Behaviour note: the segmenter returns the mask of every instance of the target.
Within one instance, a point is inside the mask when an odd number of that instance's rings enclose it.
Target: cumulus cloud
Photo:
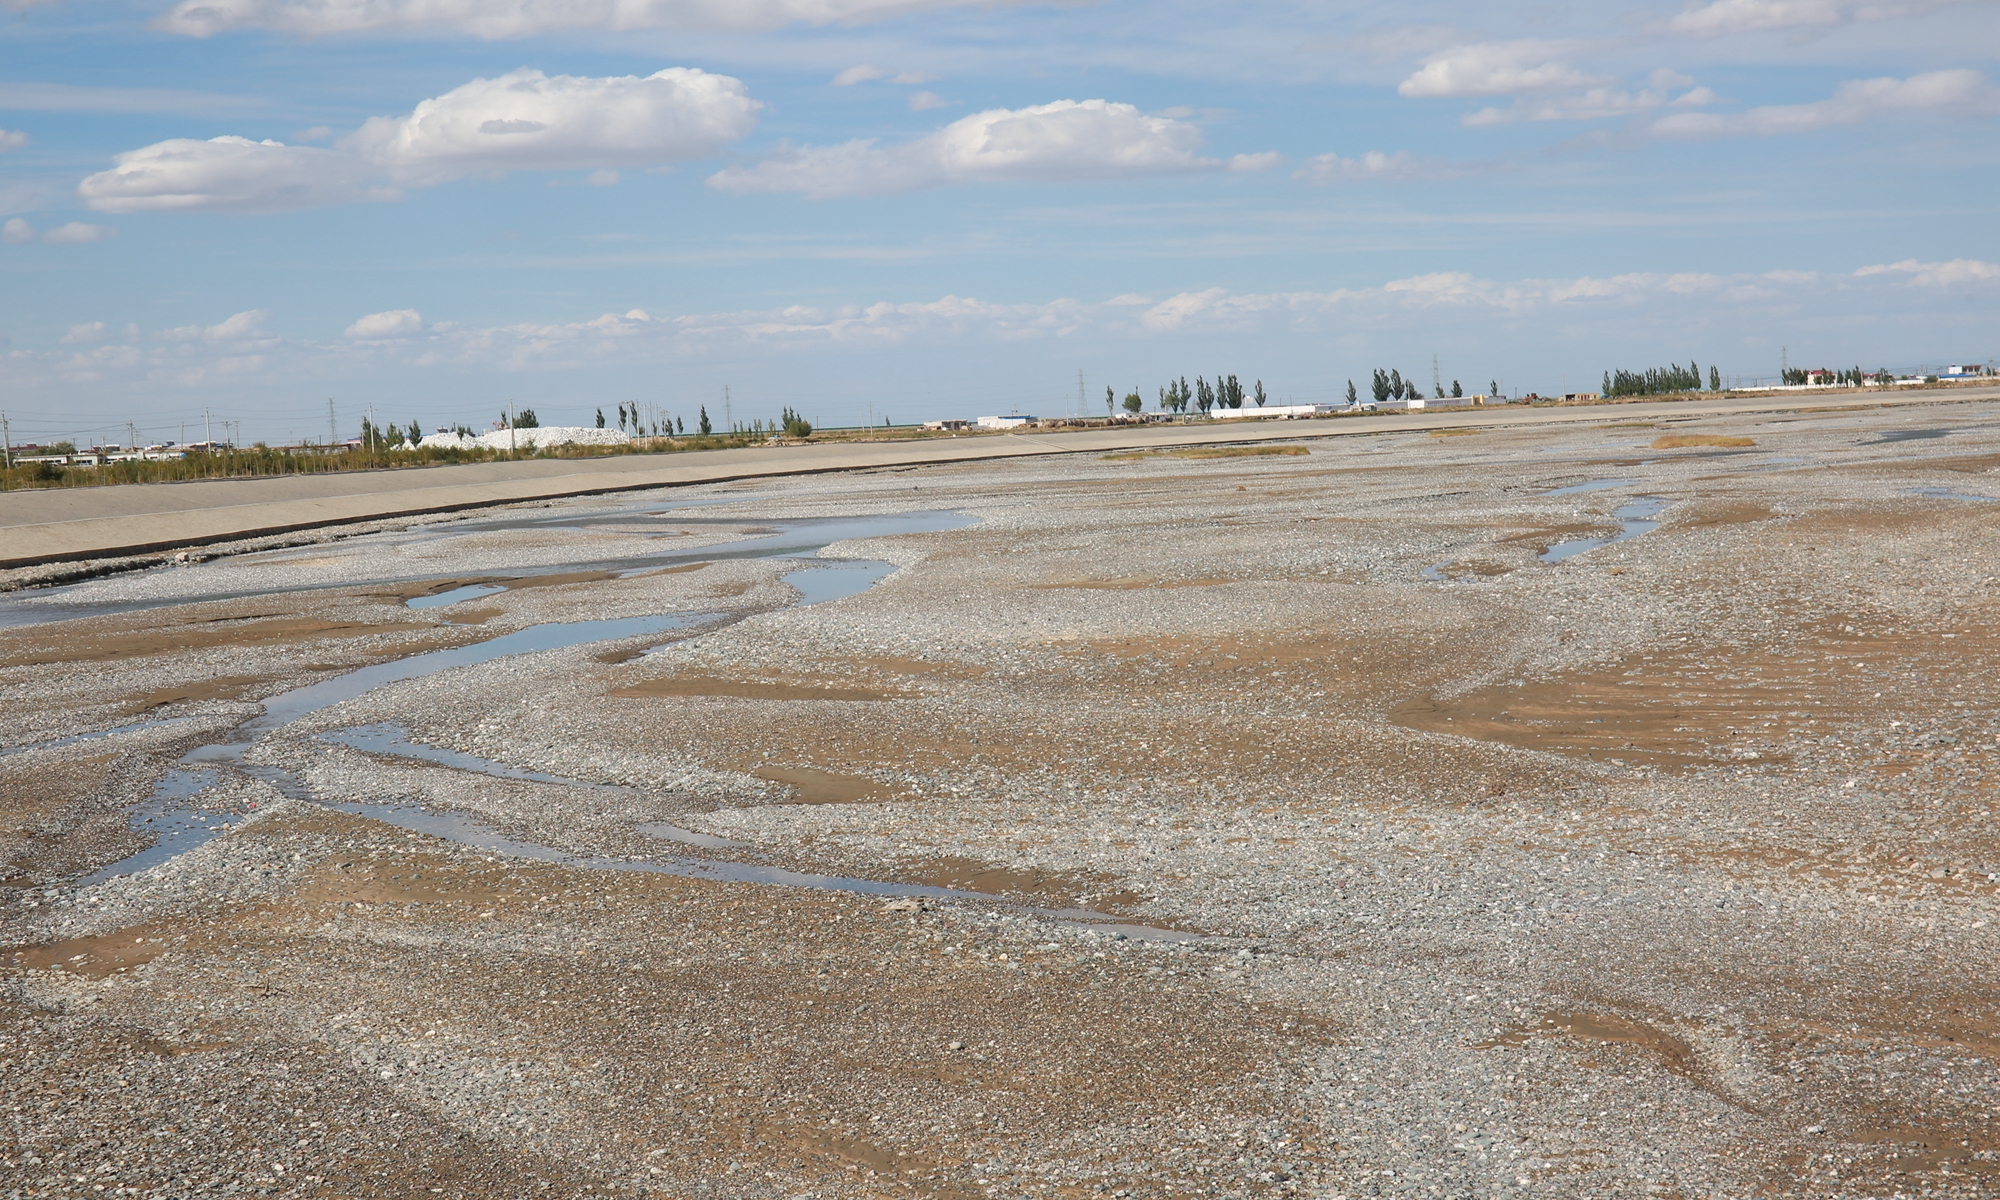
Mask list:
[[[738,79],[689,68],[668,68],[645,78],[552,76],[527,68],[492,79],[477,79],[439,97],[421,102],[408,117],[370,119],[340,146],[404,182],[427,184],[483,173],[666,163],[704,157],[751,132],[761,106]]]
[[[59,342],[70,345],[93,344],[104,341],[107,335],[107,326],[105,322],[99,321],[73,325]]]
[[[1232,155],[1227,163],[1228,170],[1240,173],[1254,173],[1269,170],[1282,164],[1284,157],[1279,151],[1262,152]]]
[[[1586,87],[1605,82],[1555,58],[1565,48],[1559,44],[1533,39],[1456,46],[1433,56],[1397,87],[1400,94],[1414,98],[1441,98],[1492,95]]]
[[[107,240],[117,237],[117,231],[114,227],[80,222],[69,222],[52,229],[43,234],[41,240],[50,244],[84,244]]]
[[[1857,277],[1896,275],[1906,276],[1909,285],[1920,287],[1942,287],[1960,284],[2000,281],[2000,265],[1964,258],[1941,262],[1924,262],[1908,259],[1894,263],[1865,266],[1854,272]]]
[[[1198,156],[1203,136],[1195,126],[1176,119],[1146,114],[1132,106],[1100,100],[1064,101],[1015,110],[995,109],[967,116],[928,136],[885,148],[872,140],[790,150],[750,166],[726,169],[709,178],[709,186],[732,192],[795,192],[817,198],[888,193],[961,182],[1090,180],[1221,169],[1222,162]]]
[[[216,324],[208,326],[190,325],[165,330],[164,336],[171,341],[204,341],[215,343],[248,341],[262,337],[262,326],[269,316],[268,310],[250,310],[235,314]]]
[[[1647,128],[1655,138],[1698,139],[1732,136],[1762,136],[1809,132],[1831,127],[1852,125],[1879,117],[1898,114],[1929,113],[1952,116],[1986,116],[2000,113],[2000,93],[1978,70],[1956,69],[1919,74],[1905,79],[1886,78],[1852,81],[1841,84],[1829,99],[1808,104],[1758,107],[1736,114],[1682,113],[1661,118]]]
[[[155,25],[176,34],[205,37],[236,28],[261,28],[302,36],[373,32],[451,31],[491,39],[515,38],[566,30],[628,30],[651,29],[766,31],[793,25],[859,24],[917,11],[993,3],[989,0],[564,0],[563,4],[536,0],[182,0]]]
[[[397,193],[370,182],[371,170],[367,162],[347,153],[225,135],[210,140],[174,139],[120,154],[113,169],[87,176],[78,187],[79,194],[94,210],[117,213],[184,210],[240,212],[273,212],[368,200],[394,199]]]
[[[84,244],[106,240],[118,236],[115,227],[76,222],[69,222],[44,232],[39,232],[25,219],[16,217],[8,220],[0,229],[0,242],[11,244],[23,244],[39,241],[49,244],[64,245]]]
[[[951,106],[953,102],[949,101],[933,92],[922,90],[911,94],[908,98],[908,106],[911,112],[921,112]]]
[[[0,152],[16,149],[26,145],[30,139],[25,132],[0,129]]]
[[[362,317],[346,328],[343,336],[356,340],[377,340],[407,338],[422,333],[424,328],[422,318],[416,309],[404,309],[375,313]]]
[[[831,81],[832,86],[845,87],[883,78],[888,74],[884,69],[871,64],[859,64],[837,73]]]
[[[761,107],[739,80],[692,69],[670,68],[646,77],[554,77],[526,68],[492,79],[479,79],[416,106],[408,116],[373,118],[330,150],[232,137],[170,140],[119,155],[114,168],[85,178],[78,191],[93,209],[111,212],[194,210],[268,212],[400,197],[395,185],[421,186],[518,169],[543,170],[660,164],[707,156],[752,130]]]

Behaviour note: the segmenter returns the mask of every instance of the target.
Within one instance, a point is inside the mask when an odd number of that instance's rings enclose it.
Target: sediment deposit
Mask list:
[[[83,1195],[944,1197],[1985,1196],[2000,1188],[2000,841],[1993,832],[2000,733],[2000,403],[1701,418],[1333,439],[1281,454],[1074,456],[729,484],[518,507],[9,595],[0,606],[0,967],[0,1195]]]

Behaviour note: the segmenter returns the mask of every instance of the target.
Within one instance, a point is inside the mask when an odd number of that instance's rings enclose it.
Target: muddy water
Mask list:
[[[1553,545],[1538,557],[1542,563],[1555,563],[1614,544],[1634,539],[1658,528],[1661,522],[1654,520],[1670,501],[1643,496],[1620,506],[1611,515],[1620,523],[1620,532],[1609,537],[1571,539]]]

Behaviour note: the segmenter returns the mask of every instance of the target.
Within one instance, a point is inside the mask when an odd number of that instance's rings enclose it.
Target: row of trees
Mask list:
[[[1833,373],[1837,384],[1860,386],[1870,379],[1880,384],[1892,383],[1895,377],[1887,370],[1879,370],[1871,377],[1858,366],[1850,370],[1844,369]],[[1787,368],[1782,371],[1783,382],[1789,385],[1805,385],[1811,382],[1814,375],[1824,377],[1826,373],[1823,369],[1815,371],[1799,368]]]
[[[1698,363],[1692,362],[1685,367],[1674,365],[1637,371],[1616,370],[1604,372],[1602,394],[1606,398],[1636,395],[1652,395],[1703,390],[1703,378]],[[1709,371],[1707,391],[1721,391],[1720,369],[1712,365]]]
[[[1269,398],[1260,379],[1254,382],[1253,391],[1246,393],[1236,375],[1219,376],[1213,385],[1198,375],[1192,390],[1184,376],[1170,382],[1159,390],[1160,411],[1185,413],[1191,401],[1198,410],[1204,413],[1218,407],[1241,410],[1247,398],[1257,407],[1265,407]],[[1136,391],[1126,398],[1126,409],[1136,412],[1144,403],[1135,406],[1132,402],[1139,395]],[[1111,394],[1107,388],[1107,402]]]

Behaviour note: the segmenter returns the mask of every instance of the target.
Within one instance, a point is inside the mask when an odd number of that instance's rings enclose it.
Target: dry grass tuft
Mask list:
[[[1441,438],[1476,435],[1482,431],[1475,429],[1439,429],[1429,431],[1428,436],[1435,438]]]
[[[1268,456],[1300,456],[1308,454],[1309,450],[1302,446],[1230,446],[1226,447],[1199,447],[1153,452],[1135,452],[1104,455],[1101,461],[1134,461],[1152,458],[1206,459]]]
[[[1733,448],[1750,447],[1756,444],[1753,439],[1747,437],[1697,434],[1673,434],[1657,438],[1650,444],[1652,449],[1668,449],[1698,447],[1724,447]]]

